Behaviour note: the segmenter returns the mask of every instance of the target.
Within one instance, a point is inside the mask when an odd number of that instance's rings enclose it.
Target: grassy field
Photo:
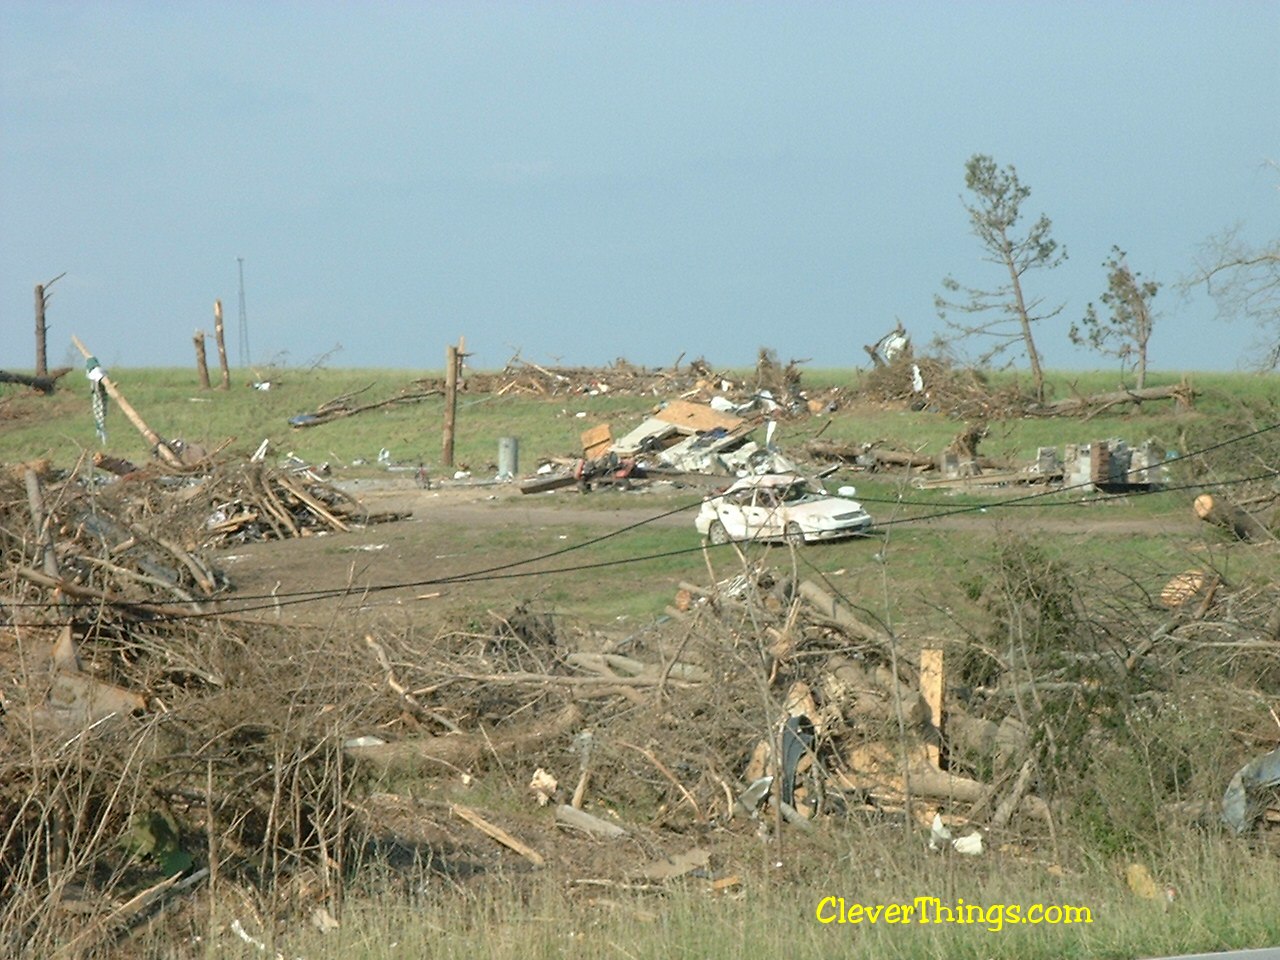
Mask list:
[[[307,429],[291,429],[287,420],[341,395],[362,391],[355,402],[374,402],[412,388],[415,377],[439,377],[439,371],[281,370],[268,391],[253,390],[233,376],[234,389],[201,391],[191,371],[179,369],[111,370],[117,388],[162,437],[197,443],[211,449],[229,441],[228,453],[248,454],[267,438],[278,455],[291,451],[308,462],[348,466],[359,459],[373,463],[384,447],[401,466],[423,462],[440,474],[443,399],[432,396],[412,405],[384,408]],[[529,471],[545,458],[577,455],[581,431],[592,424],[611,423],[617,436],[639,422],[655,403],[654,397],[572,394],[542,399],[519,396],[476,395],[460,393],[455,438],[455,461],[480,477],[495,470],[500,437],[518,438],[523,469]],[[1245,407],[1280,403],[1276,378],[1239,374],[1197,374],[1188,378],[1202,393],[1194,413],[1178,415],[1169,403],[1152,403],[1136,411],[1110,410],[1087,421],[1027,417],[993,423],[982,449],[987,455],[1030,460],[1039,446],[1119,436],[1134,443],[1153,437],[1174,451],[1208,424],[1234,421]],[[10,388],[0,411],[0,458],[10,461],[49,456],[66,465],[80,452],[97,450],[86,383],[77,371],[63,379],[64,389],[48,398]],[[783,448],[797,447],[820,431],[825,439],[867,441],[883,439],[931,454],[940,450],[960,431],[958,422],[936,413],[862,404],[830,416],[782,424],[777,440]],[[138,462],[148,458],[147,444],[117,409],[108,416],[109,452]],[[1059,373],[1053,376],[1054,393],[1061,396],[1115,388],[1114,380],[1102,374]],[[805,373],[805,384],[855,387],[857,372],[819,370]],[[1153,377],[1153,386],[1181,379]]]

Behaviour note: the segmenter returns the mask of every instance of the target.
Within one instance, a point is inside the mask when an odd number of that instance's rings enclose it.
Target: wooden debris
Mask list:
[[[71,371],[72,367],[61,367],[51,371],[46,375],[31,376],[0,370],[0,383],[15,383],[28,386],[40,393],[48,395],[53,393],[56,388],[57,381]]]
[[[536,866],[545,866],[545,859],[535,850],[517,839],[505,830],[492,823],[470,808],[459,804],[452,804],[450,808],[452,813],[467,822],[499,843],[515,852]]]
[[[1075,396],[1051,402],[1034,411],[1029,411],[1051,416],[1074,415],[1086,413],[1095,413],[1113,406],[1128,404],[1139,405],[1144,402],[1164,400],[1174,400],[1179,410],[1190,410],[1198,393],[1185,379],[1178,384],[1140,389],[1115,391],[1085,396]]]
[[[710,862],[710,850],[706,848],[694,848],[684,853],[660,858],[647,864],[637,872],[637,876],[649,880],[664,880],[677,878],[699,870],[705,870]]]
[[[596,836],[608,839],[616,839],[627,835],[628,831],[623,827],[567,805],[561,805],[556,808],[555,819],[558,824]]]

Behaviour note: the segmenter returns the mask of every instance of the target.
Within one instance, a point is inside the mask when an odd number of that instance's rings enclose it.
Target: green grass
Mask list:
[[[277,455],[292,451],[309,462],[348,465],[359,458],[373,463],[383,447],[401,464],[424,462],[440,474],[444,401],[434,396],[413,405],[385,408],[301,430],[290,428],[287,420],[338,396],[370,387],[354,400],[358,403],[388,398],[412,386],[416,377],[439,377],[436,371],[339,370],[278,370],[270,392],[251,390],[235,375],[231,391],[200,391],[193,372],[181,369],[124,369],[109,372],[119,389],[153,429],[168,439],[180,438],[212,448],[230,440],[229,452],[247,454],[268,438]],[[608,422],[618,436],[640,422],[656,403],[656,398],[574,394],[549,398],[460,394],[455,434],[455,462],[484,477],[496,468],[499,438],[519,439],[522,471],[528,472],[546,458],[578,455],[580,433],[590,425]],[[1238,415],[1243,405],[1280,402],[1274,379],[1243,374],[1195,374],[1191,380],[1204,392],[1194,413],[1178,415],[1169,403],[1153,403],[1133,411],[1111,410],[1089,420],[1024,418],[992,422],[982,452],[1023,462],[1032,458],[1037,447],[1119,436],[1134,443],[1153,437],[1175,450],[1189,427],[1199,422]],[[13,462],[48,455],[67,466],[80,452],[97,450],[86,383],[79,371],[72,372],[54,397],[39,397],[11,388],[0,414],[0,460]],[[822,418],[782,422],[777,439],[784,449],[797,447],[820,431],[825,439],[860,442],[882,440],[935,455],[963,426],[942,414],[863,406]],[[108,417],[109,452],[138,461],[150,455],[146,443],[114,406]],[[1066,396],[1073,381],[1085,392],[1114,387],[1116,381],[1104,374],[1054,373],[1055,392]],[[855,386],[858,372],[819,370],[805,373],[805,384]],[[1178,380],[1178,376],[1155,377],[1153,383]]]

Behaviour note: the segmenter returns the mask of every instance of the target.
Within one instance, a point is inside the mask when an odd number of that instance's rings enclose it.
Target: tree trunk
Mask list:
[[[201,389],[208,390],[211,386],[206,354],[206,333],[202,330],[197,330],[193,336],[197,368]]]
[[[1031,320],[1021,287],[1019,274],[1005,238],[1005,260],[1010,276],[1015,297],[1017,314],[1031,369],[1035,391],[1035,398],[1038,403],[1043,403],[1045,398],[1044,376],[1038,351],[1034,342]]]
[[[1194,511],[1200,519],[1228,530],[1237,539],[1243,541],[1256,541],[1272,539],[1267,527],[1247,512],[1222,497],[1206,493],[1198,496],[1194,502]]]
[[[36,284],[35,291],[35,376],[39,378],[48,376],[46,344],[47,342],[45,309],[46,305],[45,289],[43,284]]]
[[[1190,409],[1197,392],[1189,383],[1184,382],[1178,384],[1116,391],[1087,396],[1066,398],[1044,405],[1043,412],[1056,415],[1082,412],[1088,409],[1129,402],[1140,403],[1144,401],[1173,399],[1177,401],[1179,410]]]
[[[214,310],[215,320],[215,336],[219,357],[221,376],[221,382],[220,389],[228,391],[230,383],[229,371],[225,343],[222,305],[220,300],[215,300]]]

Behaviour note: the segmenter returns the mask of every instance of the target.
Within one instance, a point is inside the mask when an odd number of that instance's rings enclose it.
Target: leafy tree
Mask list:
[[[1069,332],[1070,340],[1078,345],[1089,345],[1101,353],[1118,357],[1123,367],[1135,369],[1136,389],[1142,390],[1145,385],[1148,355],[1148,344],[1152,333],[1154,320],[1151,303],[1161,286],[1157,282],[1141,280],[1141,274],[1133,272],[1127,264],[1126,253],[1117,246],[1113,246],[1111,257],[1102,264],[1107,269],[1108,289],[1099,297],[1102,303],[1110,312],[1110,316],[1101,318],[1093,302],[1088,304],[1085,316],[1080,324],[1073,324]]]
[[[981,336],[994,342],[978,359],[984,364],[1012,348],[1023,347],[1030,365],[1037,400],[1045,399],[1044,374],[1033,334],[1033,324],[1057,315],[1063,306],[1041,313],[1042,298],[1028,300],[1023,285],[1023,276],[1032,269],[1057,267],[1066,257],[1066,251],[1051,238],[1051,221],[1043,214],[1024,233],[1018,230],[1021,208],[1032,191],[1020,182],[1013,165],[1000,169],[990,156],[978,154],[967,160],[965,182],[974,199],[964,205],[970,216],[971,229],[986,251],[983,260],[1001,266],[1008,276],[1008,281],[991,290],[963,286],[950,275],[942,282],[946,294],[935,296],[935,306],[953,335],[940,338],[945,342]],[[953,311],[978,317],[988,316],[970,323],[952,321],[948,313]]]

